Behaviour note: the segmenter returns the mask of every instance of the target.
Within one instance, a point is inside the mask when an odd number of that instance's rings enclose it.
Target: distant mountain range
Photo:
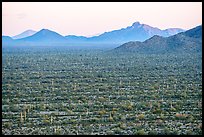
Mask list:
[[[39,42],[37,43],[41,42],[44,43],[44,42],[46,43],[55,42],[53,43],[57,42],[55,43],[60,42],[67,42],[67,39],[63,36],[53,31],[47,29],[43,29],[33,35],[31,36],[26,37],[21,39],[17,39],[18,42]]]
[[[32,30],[28,30],[23,32],[22,33],[12,37],[12,39],[19,39],[27,37],[32,35],[36,33],[36,31]]]
[[[53,45],[57,43],[59,44],[61,43],[66,45],[66,43],[102,43],[100,44],[106,43],[121,44],[130,41],[143,41],[155,35],[164,36],[162,37],[167,37],[184,31],[183,29],[175,28],[173,28],[162,30],[158,28],[152,27],[148,25],[144,24],[140,24],[139,22],[135,22],[131,26],[117,30],[106,32],[98,36],[88,37],[71,35],[63,36],[59,34],[58,33],[47,29],[43,29],[37,32],[30,30],[24,32],[20,34],[13,37],[11,38],[14,40],[9,41],[9,44],[7,40],[9,38],[3,37],[2,36],[2,40],[4,44],[8,44],[13,45],[11,44],[20,45],[48,45],[53,44]]]
[[[109,31],[111,32],[106,32],[98,36],[96,36],[89,38],[90,41],[105,42],[120,43],[124,43],[130,41],[143,41],[155,35],[157,35],[166,37],[185,31],[182,29],[176,28],[172,28],[164,30],[162,30],[158,28],[152,27],[148,25],[144,24],[140,24],[139,22],[136,22],[132,24],[133,25],[126,28],[123,28],[119,30]]]
[[[118,47],[113,50],[116,52],[124,52],[143,53],[157,53],[176,52],[202,52],[202,27],[201,25],[194,28],[184,32],[179,33],[175,35],[167,37],[166,38],[161,36],[156,35],[144,41],[145,42],[133,41],[125,43]]]

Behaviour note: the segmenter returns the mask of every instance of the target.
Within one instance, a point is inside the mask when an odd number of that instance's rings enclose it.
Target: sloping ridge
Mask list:
[[[12,39],[19,39],[23,38],[34,35],[36,32],[36,31],[31,30],[27,30],[19,34],[12,37]]]
[[[125,43],[115,49],[115,51],[122,52],[130,52],[149,53],[156,53],[173,52],[177,51],[181,52],[183,51],[188,52],[195,51],[200,52],[202,48],[202,26],[197,26],[199,27],[196,27],[187,31],[179,33],[175,35],[168,37],[167,38],[156,35],[148,39],[143,42],[133,41]]]
[[[2,42],[12,42],[14,40],[9,36],[2,36]]]

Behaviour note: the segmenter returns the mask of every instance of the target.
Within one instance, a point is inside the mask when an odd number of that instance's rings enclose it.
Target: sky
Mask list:
[[[202,2],[2,2],[2,35],[10,36],[14,36],[23,32],[29,29],[33,30],[38,31],[44,28],[52,30],[64,36],[67,35],[90,36],[98,35],[102,33],[131,26],[134,22],[138,21],[142,24],[145,24],[162,29],[173,28],[181,28],[187,30],[202,24]]]

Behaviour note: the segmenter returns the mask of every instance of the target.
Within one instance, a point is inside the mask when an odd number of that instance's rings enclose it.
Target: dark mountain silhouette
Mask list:
[[[202,38],[202,25],[198,26],[185,32],[181,33],[182,34],[186,36],[187,36],[195,38]]]
[[[118,47],[114,49],[114,51],[121,52],[125,52],[144,53],[158,53],[175,52],[179,51],[180,52],[201,52],[202,48],[202,26],[197,26],[199,27],[196,27],[187,31],[179,33],[175,35],[167,37],[163,37],[156,35],[147,40],[143,42],[133,41],[125,43]]]

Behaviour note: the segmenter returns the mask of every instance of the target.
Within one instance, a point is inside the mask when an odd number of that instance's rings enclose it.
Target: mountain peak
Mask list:
[[[33,30],[31,30],[33,29],[29,29],[23,32],[37,32]]]
[[[135,22],[131,25],[133,26],[137,26],[141,25],[140,22],[136,21],[138,22]]]
[[[37,42],[35,41],[40,42],[65,42],[66,40],[66,38],[59,34],[55,32],[48,29],[41,29],[41,30],[34,34],[34,35],[21,39],[19,40],[23,41],[27,41],[34,42],[32,41]]]
[[[42,29],[38,32],[53,32],[51,30],[47,29]]]
[[[54,31],[47,29],[41,29],[38,33],[42,34],[43,35],[47,35],[50,34],[48,35],[55,34],[61,35],[59,34]]]

